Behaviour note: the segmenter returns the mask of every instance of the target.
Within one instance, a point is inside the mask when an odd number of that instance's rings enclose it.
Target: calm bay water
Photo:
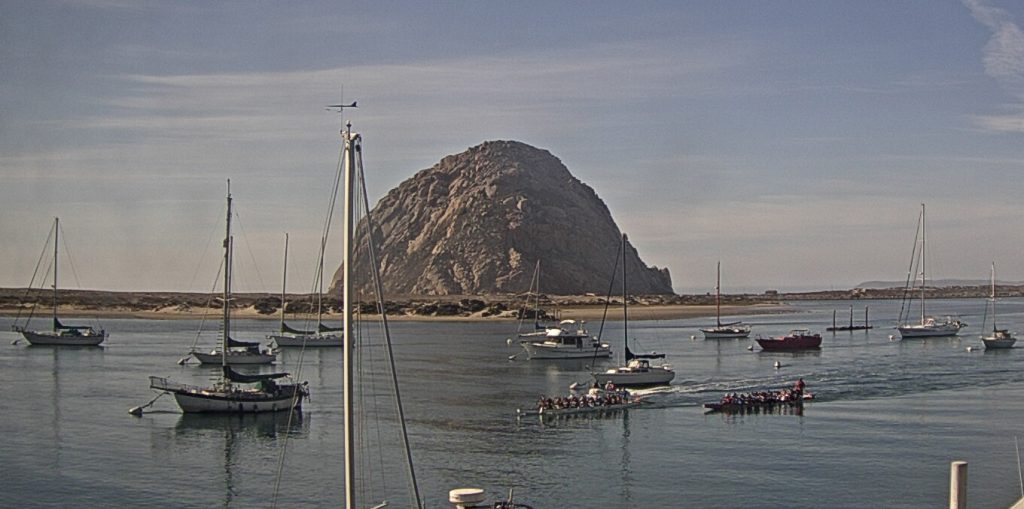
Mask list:
[[[697,330],[708,319],[630,322],[632,349],[665,351],[678,373],[672,387],[649,390],[655,405],[604,418],[579,417],[546,422],[515,419],[515,408],[530,406],[541,393],[563,393],[571,382],[588,380],[587,362],[527,361],[520,349],[506,345],[515,323],[392,323],[397,361],[417,471],[427,507],[447,507],[447,490],[460,486],[484,487],[494,498],[514,486],[518,500],[538,507],[935,507],[947,504],[950,460],[968,460],[970,507],[1006,507],[1020,496],[1014,437],[1024,433],[1024,348],[986,353],[979,342],[984,300],[930,301],[933,311],[958,314],[971,324],[958,339],[890,341],[899,302],[856,302],[857,321],[868,304],[876,330],[825,334],[835,308],[847,320],[849,302],[794,303],[795,314],[742,317],[760,335],[776,335],[801,326],[824,333],[820,353],[774,354],[746,350],[754,341],[702,341]],[[300,367],[297,351],[285,351],[278,366],[309,381],[312,394],[300,420],[289,423],[284,416],[238,417],[182,416],[170,397],[163,397],[141,419],[127,415],[128,408],[149,402],[148,375],[167,376],[183,382],[206,384],[217,375],[215,369],[175,364],[193,342],[197,321],[103,320],[111,336],[105,348],[57,349],[8,344],[19,336],[7,331],[0,353],[0,380],[6,396],[0,418],[3,507],[242,507],[270,505],[282,448],[286,448],[278,505],[306,507],[339,506],[342,498],[341,351],[308,351]],[[802,375],[818,398],[800,415],[705,416],[699,404],[729,392],[787,385]],[[1024,300],[1000,301],[1000,324],[1024,333]],[[262,338],[277,322],[238,320],[236,338]],[[611,323],[604,334],[621,353],[621,323]],[[406,507],[408,499],[389,497],[391,507]],[[390,483],[402,484],[404,472],[395,469]],[[8,331],[11,318],[2,318],[0,327]]]

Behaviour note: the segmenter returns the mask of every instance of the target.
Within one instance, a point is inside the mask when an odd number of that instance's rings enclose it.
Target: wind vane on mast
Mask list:
[[[326,110],[331,111],[337,110],[338,114],[342,114],[342,125],[344,125],[344,120],[343,113],[345,109],[350,108],[357,108],[357,101],[354,101],[350,104],[343,104],[329,105],[325,107]]]

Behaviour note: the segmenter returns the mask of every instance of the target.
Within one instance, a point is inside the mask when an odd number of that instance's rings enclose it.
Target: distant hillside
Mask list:
[[[990,281],[986,279],[940,279],[938,280],[927,280],[928,286],[938,288],[970,287],[979,286],[990,286]],[[857,285],[856,288],[873,289],[904,288],[906,281],[881,281],[880,280],[863,282]],[[1002,286],[1019,286],[1024,285],[1024,282],[1002,281],[997,279],[996,284]]]
[[[383,197],[371,213],[378,228],[376,250],[387,295],[480,295],[528,291],[536,263],[541,265],[540,291],[551,294],[574,295],[607,293],[612,268],[619,253],[621,233],[605,204],[591,188],[574,177],[558,158],[546,151],[515,141],[490,141],[443,159],[431,168],[420,171]],[[669,270],[645,265],[634,246],[629,245],[626,255],[629,291],[638,294],[673,294]],[[355,273],[358,277],[368,273],[367,238],[364,220],[358,231]],[[359,280],[356,285],[366,289],[370,283]],[[620,276],[615,288],[622,288]]]

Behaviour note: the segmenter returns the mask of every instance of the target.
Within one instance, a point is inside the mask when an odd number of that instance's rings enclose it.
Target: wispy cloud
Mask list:
[[[964,4],[969,8],[973,17],[992,31],[992,37],[984,48],[985,53],[984,58],[986,73],[994,78],[1009,81],[1019,85],[1024,81],[1024,34],[1014,22],[1009,13],[1003,9],[987,5],[983,0],[964,0]]]
[[[986,74],[998,81],[1000,85],[1020,101],[1024,102],[1024,34],[1006,10],[988,5],[982,0],[963,0],[974,18],[992,32],[992,36],[984,48],[983,62]],[[992,131],[1024,133],[1024,112],[1019,104],[1011,108],[1019,111],[1007,114],[981,115],[974,117],[975,124]]]

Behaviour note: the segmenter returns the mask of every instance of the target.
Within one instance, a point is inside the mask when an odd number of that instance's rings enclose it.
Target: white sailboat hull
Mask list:
[[[273,363],[276,359],[276,354],[263,352],[258,353],[240,352],[229,352],[223,362],[228,365],[260,365]],[[222,365],[222,353],[216,351],[211,353],[192,352],[192,355],[204,365]]]
[[[719,328],[700,329],[706,339],[737,339],[748,338],[751,332],[751,330],[747,327],[717,327]]]
[[[530,359],[571,359],[606,358],[612,355],[611,349],[609,345],[603,343],[595,346],[585,345],[578,346],[559,344],[544,342],[527,342],[522,344]]]
[[[943,323],[929,323],[899,326],[898,329],[901,335],[902,339],[928,338],[935,337],[948,337],[957,335],[964,326],[960,321],[948,321]]]
[[[293,395],[284,395],[279,397],[254,400],[237,399],[226,393],[197,394],[182,392],[174,392],[174,398],[184,413],[259,413],[284,411],[292,408],[301,409],[301,398],[295,398],[294,406],[292,405]]]
[[[63,334],[48,332],[44,332],[21,330],[21,333],[29,344],[39,346],[98,346],[106,339],[107,333],[103,332],[92,334]]]
[[[663,385],[669,384],[674,379],[675,375],[674,371],[660,367],[652,367],[649,371],[637,372],[631,372],[619,370],[612,370],[602,373],[592,373],[598,385],[603,386],[610,382],[617,387],[633,387]]]
[[[320,334],[304,335],[282,334],[276,334],[274,335],[269,335],[268,339],[273,341],[278,347],[340,347],[344,345],[344,334]]]
[[[302,400],[308,395],[303,386],[292,384],[280,385],[271,393],[257,389],[242,389],[235,386],[216,386],[207,388],[176,383],[162,377],[150,377],[152,388],[165,391],[174,395],[176,401],[184,413],[256,413],[275,412],[301,408]]]

